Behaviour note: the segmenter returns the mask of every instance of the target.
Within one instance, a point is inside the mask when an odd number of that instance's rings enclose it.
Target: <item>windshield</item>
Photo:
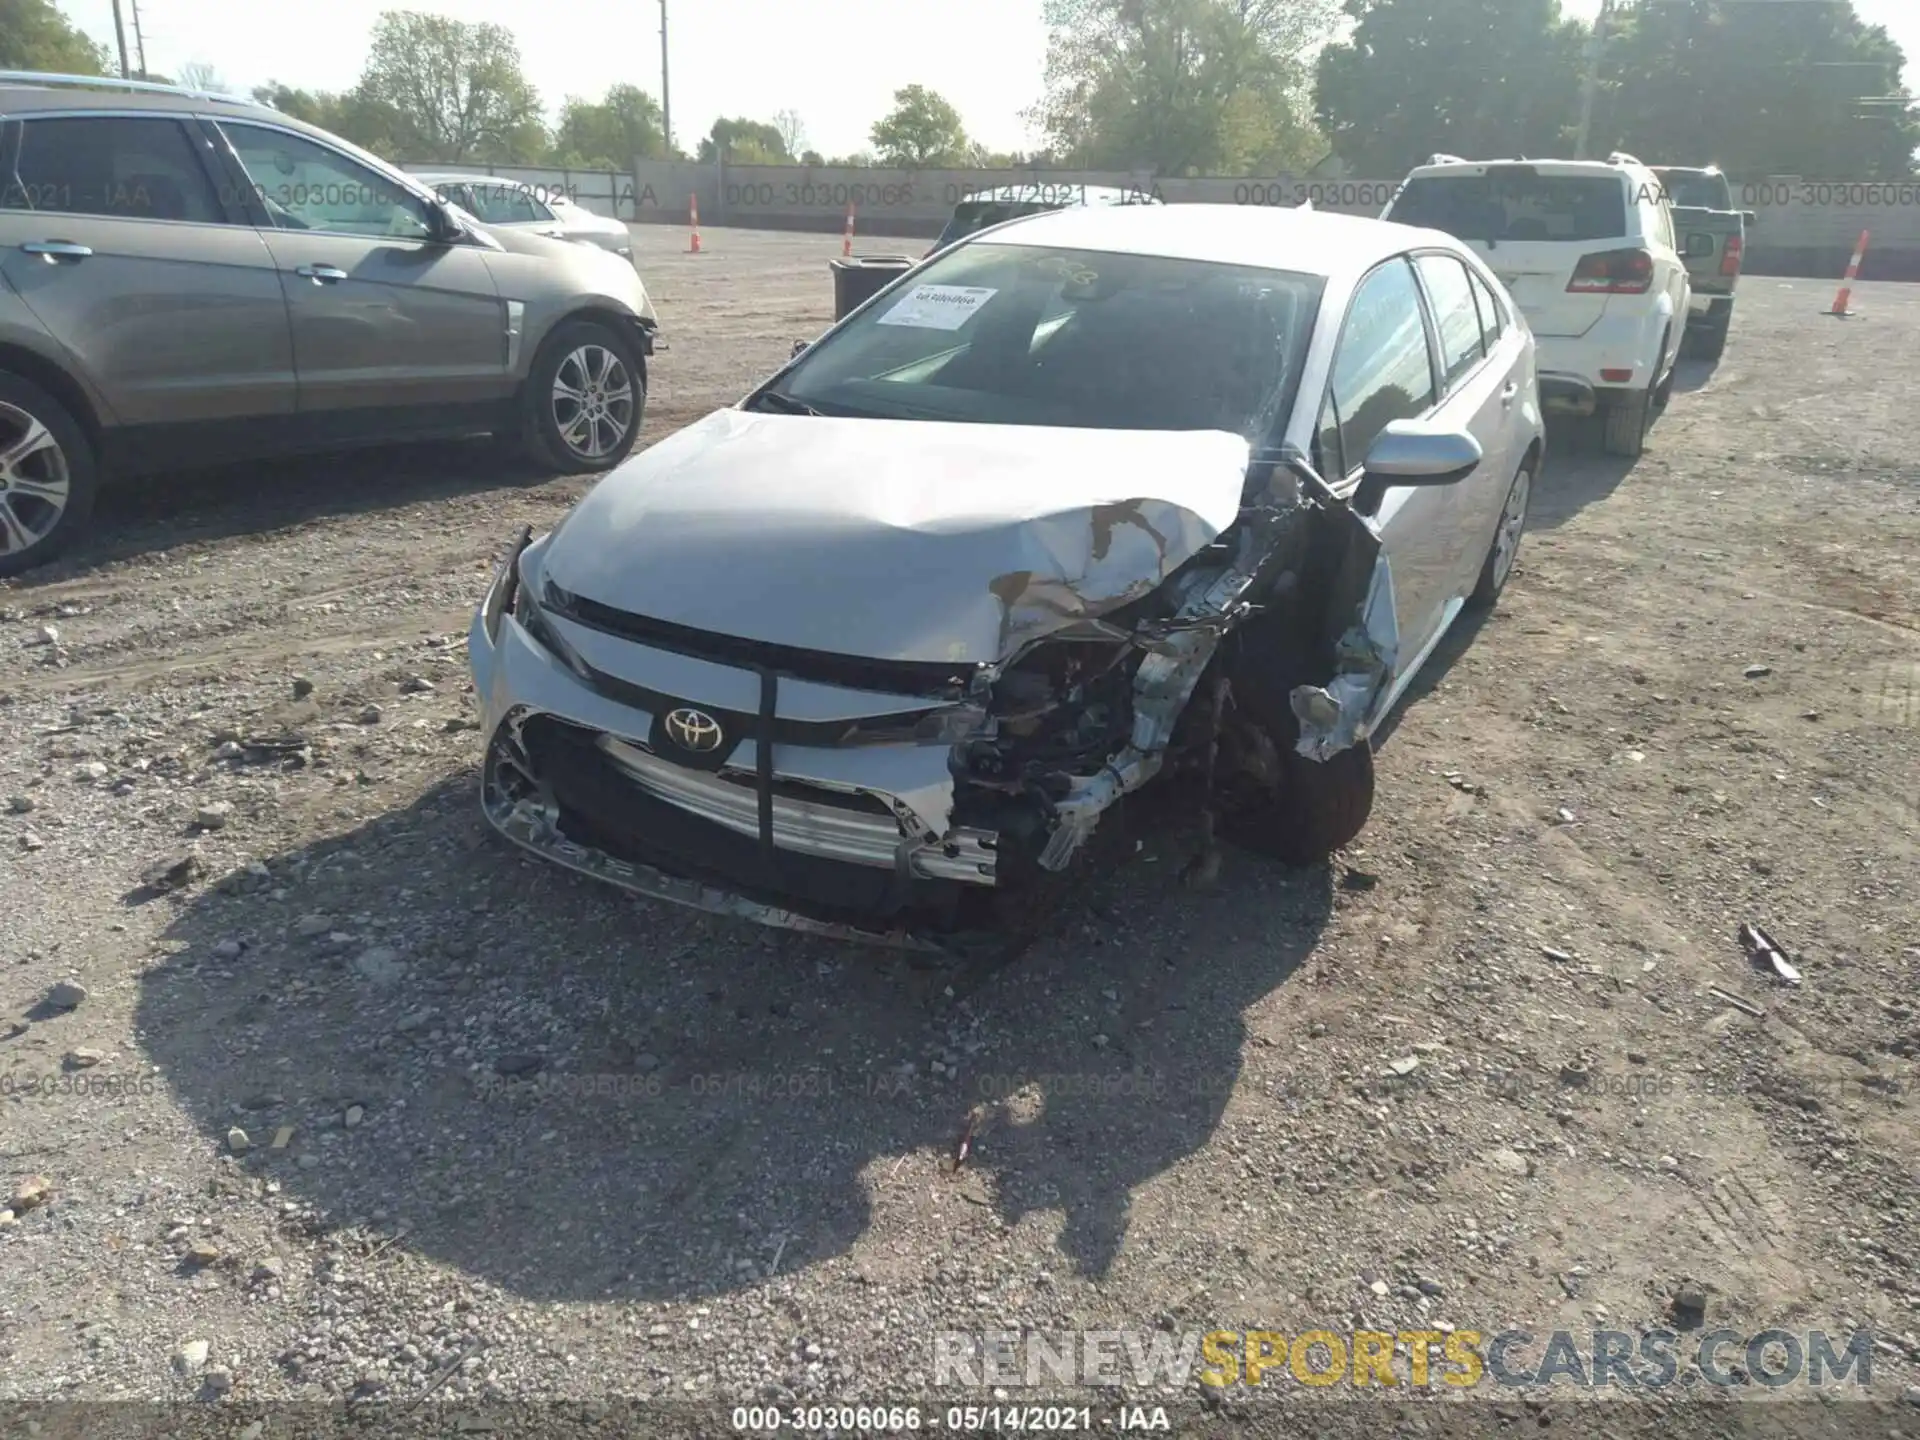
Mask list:
[[[1525,172],[1419,176],[1409,180],[1384,217],[1398,223],[1437,229],[1464,241],[1590,241],[1623,237],[1629,233],[1624,180],[1614,175],[1553,175]]]
[[[1658,170],[1656,174],[1666,191],[1670,204],[1678,208],[1698,208],[1712,210],[1730,210],[1734,208],[1730,186],[1724,174],[1714,172]]]
[[[976,242],[942,255],[808,350],[779,383],[779,394],[825,414],[1114,429],[1226,430],[1258,443],[1290,405],[1324,283],[1319,276],[1182,259]]]

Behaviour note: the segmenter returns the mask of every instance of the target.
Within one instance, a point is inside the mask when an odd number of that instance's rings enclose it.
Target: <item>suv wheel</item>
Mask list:
[[[1630,459],[1638,459],[1643,451],[1645,436],[1653,414],[1656,386],[1650,386],[1648,390],[1623,401],[1612,403],[1604,413],[1603,449],[1606,453]]]
[[[65,407],[37,386],[17,376],[0,371],[0,576],[16,575],[50,560],[84,529],[92,509],[96,488],[94,453],[83,429]]]
[[[591,320],[563,323],[540,348],[525,386],[521,446],[537,462],[567,474],[608,470],[625,459],[634,447],[644,415],[646,387],[636,345],[612,327]]]

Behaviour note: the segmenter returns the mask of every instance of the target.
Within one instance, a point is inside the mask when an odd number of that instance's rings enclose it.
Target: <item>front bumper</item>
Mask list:
[[[756,739],[744,737],[717,769],[669,759],[655,719],[668,705],[632,703],[638,695],[671,696],[675,702],[738,715],[759,676],[552,619],[591,671],[621,676],[619,699],[577,674],[504,613],[490,638],[484,604],[469,632],[470,658],[486,745],[481,801],[486,818],[507,838],[548,860],[653,898],[787,929],[907,948],[945,949],[937,938],[965,908],[967,893],[991,892],[997,881],[997,835],[952,823],[953,786],[948,745],[883,744],[843,748],[775,743],[763,768]],[[829,717],[877,707],[911,713],[929,702],[789,681],[779,717]]]

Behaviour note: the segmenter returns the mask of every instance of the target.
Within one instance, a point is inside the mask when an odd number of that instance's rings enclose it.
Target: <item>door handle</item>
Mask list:
[[[89,246],[66,240],[54,239],[27,243],[20,247],[27,253],[45,256],[51,261],[66,259],[85,259],[93,254]]]
[[[537,232],[546,237],[553,238],[565,238],[565,232],[558,228],[548,228]]]
[[[1501,393],[1501,400],[1503,405],[1511,405],[1518,394],[1520,388],[1517,381],[1510,381]]]
[[[347,278],[345,271],[332,265],[319,264],[300,266],[295,273],[317,284],[332,284]]]

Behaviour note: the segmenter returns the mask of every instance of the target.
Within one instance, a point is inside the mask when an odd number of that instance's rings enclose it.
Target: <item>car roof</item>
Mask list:
[[[1406,178],[1465,178],[1482,176],[1490,169],[1525,166],[1547,176],[1574,176],[1619,177],[1651,172],[1638,161],[1531,159],[1525,157],[1479,161],[1452,160],[1414,167]]]
[[[1459,242],[1441,232],[1364,217],[1303,209],[1197,203],[1067,208],[1009,222],[966,243],[1042,246],[1185,259],[1326,276],[1360,273],[1394,254],[1429,246],[1459,252]]]
[[[531,185],[519,178],[463,171],[433,170],[408,170],[417,179],[474,181],[481,180],[490,180],[500,185],[514,186],[531,189]]]
[[[23,81],[0,82],[0,115],[27,110],[40,112],[113,110],[118,111],[187,114],[203,112],[210,106],[254,117],[294,125],[300,123],[270,107],[243,98],[122,88],[116,81],[103,77],[97,89],[65,85],[39,85]]]

